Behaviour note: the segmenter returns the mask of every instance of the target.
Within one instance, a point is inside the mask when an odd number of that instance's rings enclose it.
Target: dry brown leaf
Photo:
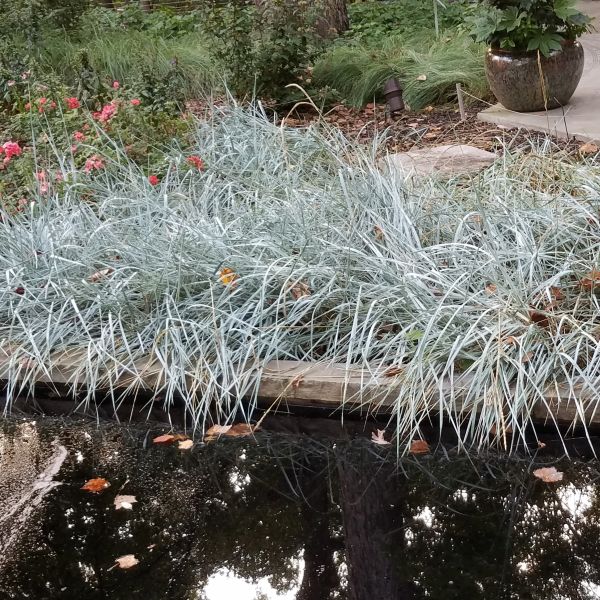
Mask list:
[[[549,327],[550,323],[548,315],[541,311],[532,308],[529,311],[529,315],[530,321],[540,327],[545,328]]]
[[[100,493],[109,487],[110,487],[110,483],[104,478],[94,478],[87,481],[80,489],[93,493]]]
[[[88,279],[89,282],[94,283],[95,283],[107,277],[114,272],[113,268],[109,267],[98,271],[91,275]]]
[[[385,430],[386,429],[382,430],[377,429],[376,432],[372,432],[371,439],[372,442],[379,445],[389,445],[392,443],[384,439]]]
[[[491,283],[490,283],[485,286],[484,290],[487,295],[492,295],[496,293],[497,291],[497,287],[495,284]]]
[[[133,567],[137,565],[140,561],[132,554],[128,554],[115,559],[115,566],[125,570]]]
[[[231,268],[225,267],[219,271],[219,277],[223,285],[228,285],[234,287],[237,285],[238,276]]]
[[[585,155],[594,154],[598,153],[600,149],[599,148],[596,144],[589,142],[580,146],[579,151],[580,153]]]
[[[186,440],[180,441],[178,445],[179,450],[188,450],[192,448],[194,444],[192,440],[188,439]]]
[[[508,336],[504,341],[505,344],[513,346],[518,346],[519,344],[519,339],[514,336]]]
[[[156,444],[170,444],[174,442],[175,440],[175,436],[171,434],[165,434],[156,437],[153,439],[153,443]]]
[[[290,288],[290,291],[295,300],[298,300],[302,298],[307,297],[311,295],[311,291],[308,285],[302,282],[298,282]]]
[[[214,437],[220,435],[226,434],[230,430],[232,426],[230,425],[223,425],[215,424],[209,428],[206,432],[206,436]]]
[[[138,501],[134,495],[117,495],[114,500],[115,509],[122,509],[131,510],[133,503],[136,503]]]
[[[563,473],[559,471],[554,467],[545,467],[533,471],[533,475],[538,478],[547,483],[553,483],[557,482],[562,481],[563,477]]]
[[[225,435],[228,437],[240,437],[250,435],[254,433],[258,428],[250,424],[246,423],[240,423],[233,425]]]
[[[385,238],[384,232],[383,232],[382,228],[378,226],[374,226],[373,231],[376,240],[379,241],[383,241]]]
[[[412,454],[425,454],[430,452],[430,448],[428,443],[424,440],[413,440],[408,451]]]
[[[523,364],[527,363],[533,358],[534,354],[534,352],[533,351],[529,351],[523,355],[521,361]]]
[[[403,373],[404,369],[403,367],[399,366],[394,366],[392,365],[385,370],[383,374],[384,377],[394,377],[399,375]]]
[[[582,288],[592,291],[596,287],[600,286],[600,270],[593,269],[582,278],[580,284]]]

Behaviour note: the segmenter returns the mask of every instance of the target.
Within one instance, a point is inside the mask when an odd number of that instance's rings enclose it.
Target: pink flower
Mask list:
[[[85,164],[84,169],[85,173],[89,173],[94,170],[99,170],[103,169],[105,165],[103,160],[97,155],[94,155],[88,159]]]
[[[106,123],[112,118],[113,118],[117,110],[117,105],[114,101],[104,106],[100,112],[96,112],[93,114],[93,118],[101,122]]]
[[[31,109],[31,103],[29,102],[28,101],[25,105],[25,110],[30,111]]]
[[[70,149],[73,154],[78,150],[78,146],[76,144],[72,144]]]
[[[75,97],[69,97],[65,99],[68,109],[73,110],[80,108],[80,104],[79,100]]]
[[[54,101],[52,101],[49,106],[50,109],[52,110],[56,108],[57,106],[56,102]]]
[[[49,100],[45,97],[40,97],[38,101],[38,104],[42,106],[46,104],[48,101]]]
[[[198,155],[193,155],[188,158],[188,163],[193,166],[194,166],[199,170],[203,171],[205,167],[204,162],[201,157],[197,156]]]
[[[141,104],[141,100],[136,98],[132,99],[131,98],[130,104],[134,106],[139,106]]]
[[[112,85],[113,89],[118,90],[120,87],[120,83],[118,81],[114,81]]]
[[[22,155],[22,149],[18,143],[10,141],[6,142],[2,145],[2,149],[6,155],[3,163],[7,164],[13,157]]]
[[[75,133],[74,131],[73,137],[76,141],[81,142],[85,141],[86,137],[85,134],[80,131],[76,131]]]
[[[41,183],[46,181],[46,172],[43,170],[35,173],[35,177],[37,181]]]
[[[149,183],[153,186],[155,186],[159,184],[160,182],[159,178],[155,175],[150,175],[148,178]]]

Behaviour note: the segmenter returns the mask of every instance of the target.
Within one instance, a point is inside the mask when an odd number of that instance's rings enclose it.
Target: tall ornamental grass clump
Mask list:
[[[335,89],[351,104],[359,107],[381,96],[385,82],[393,76],[402,82],[405,100],[412,110],[420,110],[428,105],[447,102],[456,96],[456,83],[461,83],[467,92],[478,98],[488,98],[489,90],[485,75],[483,58],[484,48],[463,34],[451,34],[436,41],[429,38],[412,38],[392,37],[373,44],[336,45],[320,57],[314,66],[313,79],[316,86],[329,86]]]
[[[337,130],[290,130],[276,127],[262,115],[234,108],[217,112],[197,127],[196,170],[184,167],[189,157],[175,146],[165,160],[168,165],[160,181],[151,181],[123,154],[86,173],[75,170],[67,155],[61,163],[67,185],[59,195],[40,197],[20,214],[3,216],[0,228],[2,283],[0,287],[0,339],[9,359],[9,398],[26,389],[36,376],[50,373],[54,356],[69,354],[78,366],[77,383],[87,385],[89,403],[97,389],[108,390],[116,404],[136,393],[149,361],[158,374],[151,392],[168,407],[178,395],[184,399],[197,427],[203,425],[212,404],[225,420],[236,410],[250,418],[255,405],[257,381],[266,362],[272,359],[333,362],[366,369],[375,377],[388,373],[400,443],[414,439],[424,418],[450,422],[466,445],[484,446],[495,436],[519,441],[536,402],[544,402],[545,391],[561,385],[581,414],[600,398],[600,312],[596,284],[600,284],[599,206],[600,174],[599,167],[560,160],[541,154],[508,153],[492,167],[473,179],[404,178],[378,163],[376,146],[367,151],[345,140]],[[129,390],[116,390],[113,383],[123,374],[131,377]]]

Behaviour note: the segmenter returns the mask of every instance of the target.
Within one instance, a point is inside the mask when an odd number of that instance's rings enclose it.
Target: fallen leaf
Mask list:
[[[175,436],[171,434],[165,434],[156,437],[153,439],[153,443],[156,444],[170,444],[174,442],[175,440]]]
[[[546,445],[545,443],[538,440],[537,445],[539,449],[542,449],[546,447]]]
[[[426,112],[430,112],[434,111],[434,108],[431,104],[423,109]]]
[[[562,481],[563,477],[563,473],[559,471],[554,467],[545,467],[533,471],[533,475],[538,478],[547,483],[553,483],[557,482]]]
[[[505,344],[513,346],[518,346],[519,344],[519,339],[514,336],[508,336],[507,338],[503,340]]]
[[[302,282],[298,282],[290,288],[290,291],[295,300],[298,300],[302,298],[307,297],[311,295],[311,291],[308,285]]]
[[[374,226],[373,231],[376,240],[379,241],[383,241],[385,238],[384,232],[383,232],[382,228],[378,226]]]
[[[225,435],[229,437],[237,437],[246,436],[251,434],[255,432],[258,428],[250,424],[244,423],[239,423],[234,425],[233,425]]]
[[[138,501],[134,495],[117,495],[114,500],[115,509],[122,509],[131,510],[133,503],[136,503]]]
[[[231,269],[227,267],[223,267],[219,272],[219,277],[223,285],[229,285],[235,287],[237,284],[238,275]]]
[[[596,287],[600,285],[600,270],[593,269],[581,279],[580,284],[582,288],[587,289],[591,291]]]
[[[529,351],[522,356],[521,361],[523,364],[528,363],[533,357],[535,352]]]
[[[398,366],[394,366],[392,365],[385,370],[383,374],[384,377],[394,377],[399,375],[403,373],[404,369],[403,367]]]
[[[102,478],[94,478],[87,481],[80,489],[93,493],[100,493],[110,486],[110,483],[106,479]]]
[[[425,74],[421,74],[415,78],[417,79],[415,80],[420,81],[425,81],[427,80],[427,76]]]
[[[132,554],[128,554],[115,559],[115,566],[116,566],[122,569],[129,569],[137,565],[140,561]]]
[[[207,436],[216,437],[216,436],[225,434],[231,429],[232,425],[223,425],[215,424],[208,429],[205,434]]]
[[[430,448],[428,443],[424,440],[413,440],[408,451],[412,454],[425,454],[430,452]]]
[[[91,275],[88,279],[89,282],[94,283],[95,283],[107,277],[114,272],[114,269],[109,267],[98,271]]]
[[[492,295],[496,293],[497,291],[497,287],[495,284],[491,283],[490,283],[485,286],[484,290],[487,295]]]
[[[599,148],[596,144],[589,142],[580,146],[579,151],[580,153],[585,155],[594,154],[598,153],[600,149]]]
[[[392,443],[384,439],[385,430],[381,430],[377,429],[376,433],[372,431],[371,440],[372,442],[379,445],[389,445]]]
[[[178,445],[179,450],[188,450],[192,448],[194,444],[192,440],[188,439],[186,440],[180,441]]]
[[[530,321],[535,324],[541,327],[545,328],[549,326],[550,322],[547,314],[538,310],[530,309],[529,314]]]
[[[304,374],[299,374],[292,379],[291,384],[294,389],[298,389],[300,386],[304,378]]]
[[[555,302],[559,302],[565,298],[564,294],[561,288],[556,286],[551,286],[548,291],[549,291],[550,298]]]

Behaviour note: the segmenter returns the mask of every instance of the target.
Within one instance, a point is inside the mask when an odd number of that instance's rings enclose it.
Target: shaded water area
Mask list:
[[[127,427],[84,421],[27,418],[3,421],[0,440],[0,599],[201,599],[212,600],[445,599],[600,599],[600,470],[597,461],[583,457],[562,458],[544,448],[534,456],[509,458],[491,453],[474,457],[441,448],[435,454],[397,458],[394,446],[377,446],[365,435],[337,436],[263,431],[252,437],[219,440],[206,444],[197,441],[190,451],[151,443],[154,436],[166,430],[151,425]],[[559,483],[544,483],[531,474],[535,467],[554,465],[565,475]],[[106,478],[111,486],[96,495],[81,489],[85,482],[94,477]],[[132,553],[139,562],[129,570],[115,566],[115,559]],[[129,508],[116,509],[114,499],[118,494],[136,496]]]

